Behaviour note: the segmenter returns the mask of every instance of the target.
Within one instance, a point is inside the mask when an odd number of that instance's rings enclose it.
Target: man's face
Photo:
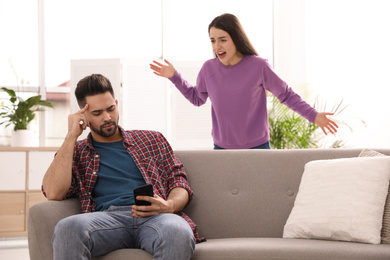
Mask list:
[[[117,133],[119,117],[119,113],[117,107],[118,101],[114,99],[110,93],[106,91],[106,93],[86,97],[86,102],[89,106],[88,110],[85,115],[87,116],[88,124],[92,132],[93,136],[96,141],[107,141],[107,138],[113,137]]]

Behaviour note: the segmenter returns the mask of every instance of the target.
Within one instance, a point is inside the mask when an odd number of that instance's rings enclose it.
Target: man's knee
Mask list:
[[[190,226],[187,221],[186,221],[181,217],[175,214],[165,214],[163,221],[161,224],[162,239],[166,247],[171,247],[180,248],[185,251],[194,251],[195,245],[195,238],[192,230]]]
[[[175,216],[169,220],[171,221],[168,221],[168,228],[170,232],[176,239],[179,244],[181,240],[182,241],[187,244],[188,243],[192,244],[192,242],[195,246],[195,240],[193,232],[190,226],[187,221],[186,221],[181,217],[177,215],[173,214],[171,215]]]
[[[75,215],[63,219],[59,221],[55,227],[54,231],[53,240],[54,242],[56,239],[65,240],[77,240],[80,235],[84,233],[85,223],[82,219],[80,219],[79,215]]]

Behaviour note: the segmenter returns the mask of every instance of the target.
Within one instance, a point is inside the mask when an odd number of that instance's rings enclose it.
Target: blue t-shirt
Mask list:
[[[93,140],[93,147],[96,149],[100,156],[100,167],[97,180],[92,195],[96,202],[96,210],[100,211],[108,208],[112,205],[119,206],[133,205],[135,203],[133,189],[139,186],[146,184],[141,173],[128,152],[124,148],[123,141],[108,143],[103,143]]]

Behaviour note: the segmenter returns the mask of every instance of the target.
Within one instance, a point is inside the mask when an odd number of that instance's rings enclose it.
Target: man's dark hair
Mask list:
[[[217,28],[227,32],[232,39],[236,47],[237,51],[244,55],[254,55],[258,56],[258,54],[253,46],[249,40],[240,22],[237,17],[232,14],[225,13],[219,16],[214,19],[209,25],[208,32],[210,33],[211,26]]]
[[[113,89],[111,83],[108,78],[107,78],[100,74],[94,74],[85,77],[79,81],[75,90],[75,94],[79,107],[82,108],[86,105],[86,97],[89,96],[100,94],[104,94],[106,92],[110,92],[113,97],[115,98]]]

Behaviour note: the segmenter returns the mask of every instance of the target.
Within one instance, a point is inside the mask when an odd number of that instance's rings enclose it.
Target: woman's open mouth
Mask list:
[[[226,52],[217,52],[217,55],[219,59],[223,59],[226,55]]]

